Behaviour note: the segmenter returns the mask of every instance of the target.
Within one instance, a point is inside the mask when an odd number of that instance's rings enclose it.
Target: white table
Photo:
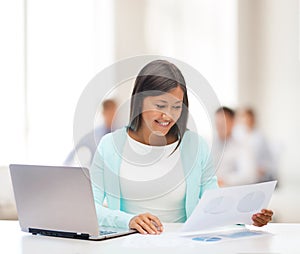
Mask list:
[[[45,254],[49,253],[53,254],[84,253],[90,254],[94,253],[101,254],[110,253],[108,254],[119,253],[152,253],[156,254],[163,253],[172,253],[170,254],[182,253],[186,254],[193,253],[201,254],[218,253],[224,254],[229,253],[240,253],[249,254],[255,253],[264,254],[268,253],[273,254],[281,254],[300,253],[300,224],[283,224],[271,223],[263,229],[275,235],[264,237],[229,241],[221,243],[212,243],[204,245],[193,240],[193,246],[160,247],[139,249],[137,248],[131,248],[124,244],[128,239],[128,237],[133,237],[133,235],[109,240],[95,242],[91,241],[79,240],[41,236],[36,236],[26,233],[21,232],[17,221],[0,221],[0,253],[7,253],[14,254],[18,253],[27,254]],[[180,224],[165,224],[165,232],[175,232],[180,226]]]

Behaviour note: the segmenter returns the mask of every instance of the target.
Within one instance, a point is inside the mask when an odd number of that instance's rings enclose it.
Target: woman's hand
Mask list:
[[[144,213],[146,214],[141,214],[134,217],[130,220],[129,225],[130,229],[136,229],[139,233],[144,234],[159,234],[163,231],[163,227],[159,219],[155,216],[149,213]]]
[[[261,227],[265,225],[272,220],[273,211],[272,210],[262,209],[260,213],[257,213],[252,216],[253,224],[255,226]]]

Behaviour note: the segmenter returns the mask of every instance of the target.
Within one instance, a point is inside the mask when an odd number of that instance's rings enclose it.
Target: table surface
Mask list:
[[[202,243],[188,239],[183,242],[175,240],[166,241],[165,244],[161,244],[154,246],[145,246],[145,239],[153,239],[153,237],[161,237],[161,239],[166,239],[166,236],[175,232],[180,228],[181,224],[165,224],[165,233],[159,236],[150,236],[150,238],[137,234],[108,240],[95,242],[93,241],[79,240],[42,236],[35,236],[28,233],[21,232],[19,226],[18,221],[0,221],[0,253],[8,253],[13,254],[18,253],[27,254],[68,253],[99,253],[103,254],[107,253],[111,254],[116,253],[170,253],[174,254],[179,253],[203,253],[207,254],[212,253],[220,253],[224,254],[229,253],[242,253],[246,254],[255,253],[263,254],[300,253],[300,224],[271,223],[261,229],[272,234],[267,236],[252,238],[227,241],[216,243]],[[134,241],[139,241],[136,247]],[[144,241],[144,246],[140,243]]]

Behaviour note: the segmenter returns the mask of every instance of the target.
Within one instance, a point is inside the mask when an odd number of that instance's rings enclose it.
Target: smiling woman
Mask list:
[[[182,89],[178,86],[177,88],[173,88],[166,94],[158,96],[150,96],[146,98],[143,103],[143,107],[142,118],[141,126],[138,133],[153,133],[160,136],[165,136],[178,120],[181,114],[182,108],[183,93]],[[144,137],[144,142],[151,144],[149,137]]]
[[[164,60],[154,60],[146,65],[139,73],[135,81],[131,99],[129,126],[108,134],[102,138],[95,154],[91,169],[91,176],[95,201],[99,224],[104,226],[127,227],[134,229],[143,234],[160,234],[163,230],[162,222],[184,222],[191,214],[205,190],[218,187],[212,164],[210,153],[207,145],[199,135],[187,129],[188,107],[188,98],[185,80],[179,69],[173,64]],[[257,214],[253,218],[255,225],[265,225],[272,217],[272,211],[267,211]],[[103,207],[103,199],[107,197],[108,208]]]
[[[187,126],[188,110],[188,99],[185,81],[180,71],[175,65],[166,61],[158,60],[150,63],[143,68],[136,79],[132,95],[130,116],[129,135],[142,143],[153,145],[158,145],[169,144],[179,140],[179,145]]]

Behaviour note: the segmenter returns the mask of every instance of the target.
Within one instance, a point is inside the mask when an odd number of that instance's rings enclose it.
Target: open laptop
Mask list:
[[[134,230],[102,227],[99,229],[97,217],[90,178],[88,169],[79,167],[52,166],[22,165],[10,164],[10,170],[11,176],[21,230],[25,232],[50,236],[63,237],[88,240],[103,240],[135,233],[138,232]]]

